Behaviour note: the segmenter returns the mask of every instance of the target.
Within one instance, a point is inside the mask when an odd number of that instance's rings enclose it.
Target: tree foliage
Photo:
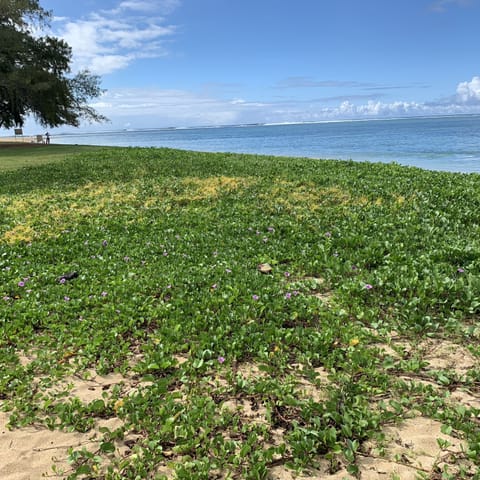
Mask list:
[[[38,32],[47,28],[51,14],[43,9],[37,0],[0,0],[0,127],[9,128],[23,125],[26,117],[32,114],[41,125],[53,127],[66,124],[76,126],[80,124],[81,119],[104,122],[105,118],[88,105],[88,101],[99,96],[102,92],[100,85],[100,78],[84,70],[72,76],[70,67],[72,56],[71,48],[64,40],[48,35],[39,36]]]

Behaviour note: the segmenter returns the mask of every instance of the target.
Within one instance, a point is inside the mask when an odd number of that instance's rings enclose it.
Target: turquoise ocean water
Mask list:
[[[213,127],[129,130],[83,134],[57,135],[53,137],[53,143],[122,146],[164,147],[211,152],[230,152],[347,160],[395,163],[427,169],[467,173],[480,172],[480,114],[442,117],[414,118],[275,125],[253,125]]]

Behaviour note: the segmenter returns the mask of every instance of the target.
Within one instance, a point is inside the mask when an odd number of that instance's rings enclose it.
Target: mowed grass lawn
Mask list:
[[[87,444],[56,453],[56,473],[66,478],[144,479],[291,478],[295,470],[310,478],[365,478],[380,465],[395,478],[480,478],[480,176],[425,171],[393,165],[157,149],[48,146],[0,150],[0,409],[8,414],[12,433],[33,424],[54,431],[97,436]],[[406,425],[423,425],[427,421],[436,450],[428,454],[397,440]],[[90,396],[82,394],[81,384],[89,386]]]
[[[20,168],[32,166],[37,166],[48,163],[64,160],[67,155],[72,156],[83,152],[94,151],[100,147],[77,145],[73,147],[69,145],[49,145],[37,144],[0,142],[0,173],[5,171],[16,170]]]

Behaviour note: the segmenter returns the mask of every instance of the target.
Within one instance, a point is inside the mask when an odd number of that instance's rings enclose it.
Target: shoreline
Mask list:
[[[43,139],[44,135],[26,135],[24,136],[18,136],[0,137],[0,144],[26,144],[30,145],[32,144],[36,145],[44,143]],[[41,136],[41,141],[40,139]]]
[[[467,118],[470,117],[480,117],[480,113],[469,113],[467,114],[420,115],[406,116],[398,116],[375,118],[350,118],[304,121],[268,122],[262,122],[223,124],[189,125],[164,126],[125,128],[120,127],[112,129],[91,130],[77,131],[62,131],[52,134],[56,136],[77,136],[105,134],[112,134],[124,132],[142,132],[165,131],[188,130],[233,128],[285,126],[330,124],[347,123],[382,122],[437,119]],[[34,133],[26,136],[35,137]]]

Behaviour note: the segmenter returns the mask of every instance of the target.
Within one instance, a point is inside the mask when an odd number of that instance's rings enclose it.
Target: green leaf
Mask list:
[[[92,471],[91,467],[88,465],[82,465],[75,469],[76,476],[77,475],[87,475],[91,473]]]
[[[100,450],[105,453],[111,453],[115,452],[115,447],[113,443],[111,442],[104,442],[100,444]]]
[[[444,423],[441,427],[441,432],[446,435],[451,435],[453,430],[453,429],[450,425],[446,425]]]

